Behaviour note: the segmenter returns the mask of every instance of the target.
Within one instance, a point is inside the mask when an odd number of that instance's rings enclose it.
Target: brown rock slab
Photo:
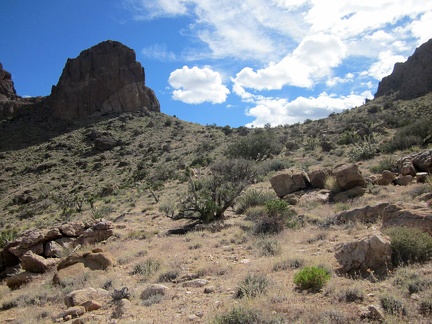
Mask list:
[[[11,276],[6,279],[6,283],[9,288],[11,289],[15,289],[20,287],[20,286],[29,282],[38,276],[40,275],[32,272],[26,271]]]
[[[82,306],[75,306],[69,308],[55,316],[52,318],[55,320],[61,319],[66,320],[79,317],[85,314],[85,308]]]
[[[386,275],[391,266],[391,260],[392,250],[390,240],[382,234],[378,233],[349,242],[338,244],[335,248],[335,256],[341,267],[337,270],[343,274],[369,276],[372,272],[376,275]]]
[[[77,263],[68,267],[58,270],[56,274],[54,275],[53,279],[53,283],[56,284],[63,286],[66,286],[70,284],[73,284],[73,282],[80,279],[84,277],[88,271],[91,271],[89,269],[85,267],[83,263]]]
[[[282,197],[299,190],[306,188],[306,184],[307,180],[306,175],[302,172],[295,173],[291,171],[286,171],[273,176],[270,180],[272,187],[276,193],[278,197]]]
[[[337,182],[342,190],[347,190],[356,187],[363,187],[367,185],[361,173],[356,164],[344,164],[337,167],[332,171],[335,177]]]
[[[49,269],[55,265],[55,260],[49,260],[42,257],[30,251],[27,251],[21,258],[21,267],[25,270],[30,272],[39,273],[44,273],[48,271]]]
[[[432,235],[432,214],[431,209],[422,206],[411,204],[407,204],[401,203],[399,204],[390,204],[383,210],[382,215],[382,227],[383,229],[391,227],[410,227],[417,228]]]
[[[339,224],[351,222],[372,223],[376,223],[382,216],[383,211],[390,203],[382,202],[384,203],[380,203],[373,205],[369,205],[362,207],[356,208],[349,210],[340,212],[334,216],[335,220]]]

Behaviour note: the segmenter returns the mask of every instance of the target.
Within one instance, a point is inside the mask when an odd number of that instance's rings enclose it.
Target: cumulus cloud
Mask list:
[[[319,79],[329,75],[332,68],[337,66],[345,56],[346,52],[346,47],[338,37],[331,35],[319,34],[306,37],[293,52],[293,53],[285,57],[279,63],[271,63],[265,68],[254,71],[249,67],[244,68],[238,73],[233,81],[244,87],[259,90],[269,90],[280,89],[285,85],[309,88]]]
[[[373,98],[369,90],[359,95],[357,94],[352,94],[345,96],[338,96],[324,92],[317,97],[305,97],[301,96],[291,101],[281,98],[273,98],[263,97],[257,98],[255,106],[247,110],[246,113],[249,116],[255,117],[255,120],[247,125],[249,127],[253,126],[257,127],[261,127],[268,123],[274,126],[286,124],[291,124],[304,121],[306,119],[317,119],[325,117],[334,112],[339,112],[345,109],[349,109],[363,104],[366,98]]]
[[[222,82],[222,78],[219,72],[214,71],[208,66],[201,68],[195,66],[191,68],[184,66],[182,68],[171,72],[169,79],[169,84],[175,89],[172,93],[173,99],[190,104],[199,104],[205,102],[210,102],[214,104],[222,103],[226,101],[227,96],[230,92],[226,86]]]
[[[362,76],[370,76],[376,79],[376,80],[380,80],[384,77],[390,74],[393,70],[395,63],[401,62],[405,62],[406,58],[401,55],[395,55],[391,51],[387,51],[379,53],[379,60],[373,63],[367,71],[361,73]]]
[[[409,27],[411,29],[412,33],[418,40],[418,45],[420,45],[432,38],[432,12],[428,12],[424,14],[423,14],[419,20],[415,21],[412,22]]]

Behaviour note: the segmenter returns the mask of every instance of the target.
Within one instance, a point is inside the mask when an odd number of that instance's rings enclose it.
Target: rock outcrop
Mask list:
[[[422,206],[410,204],[400,203],[398,204],[390,204],[383,210],[382,215],[382,228],[397,227],[408,227],[417,228],[432,235],[432,214],[430,209]]]
[[[0,99],[2,95],[3,96],[8,98],[12,98],[16,97],[16,91],[14,87],[14,84],[12,80],[12,76],[11,73],[3,69],[3,66],[0,62]]]
[[[135,52],[119,42],[108,40],[81,52],[77,58],[68,60],[57,85],[53,86],[50,98],[51,106],[54,117],[67,120],[82,118],[89,116],[126,112],[141,112],[160,111],[159,103],[153,91],[145,85],[145,76],[143,67],[136,59]]]
[[[432,39],[431,39],[416,49],[413,55],[409,57],[405,63],[396,63],[393,71],[390,75],[383,78],[378,87],[375,97],[378,97],[394,93],[396,94],[396,98],[404,100],[413,99],[426,94],[432,91]]]
[[[378,233],[371,236],[364,237],[350,242],[338,244],[335,248],[335,256],[341,267],[337,270],[341,273],[353,275],[370,276],[372,273],[379,276],[385,275],[392,265],[391,260],[392,250],[390,240],[386,237]]]
[[[304,189],[309,181],[306,174],[303,172],[287,171],[283,171],[276,175],[271,178],[270,182],[273,188],[277,195],[277,196],[282,197],[299,190]]]

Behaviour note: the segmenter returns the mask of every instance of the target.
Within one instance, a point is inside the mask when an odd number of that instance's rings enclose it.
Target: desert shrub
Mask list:
[[[271,324],[284,323],[276,319],[268,318],[264,316],[262,310],[247,308],[239,307],[235,307],[230,310],[222,314],[217,315],[212,323],[217,324]]]
[[[0,249],[1,249],[6,245],[11,242],[16,238],[18,231],[14,228],[10,228],[12,229],[7,229],[3,230],[0,234]]]
[[[364,291],[357,287],[347,287],[347,288],[343,290],[339,293],[338,300],[341,302],[349,302],[347,303],[354,302],[360,302],[364,300]]]
[[[273,199],[266,201],[265,205],[267,212],[270,217],[275,217],[279,215],[281,215],[285,213],[289,210],[289,206],[287,202],[283,200],[279,199]]]
[[[254,224],[253,233],[257,235],[278,234],[286,228],[294,229],[299,227],[301,223],[296,214],[290,207],[286,201],[279,199],[271,199],[266,202],[265,206],[266,210],[266,214],[261,217],[256,219]]]
[[[424,316],[431,316],[432,314],[432,294],[429,294],[429,296],[423,298],[420,303],[419,312],[421,314]]]
[[[150,296],[146,299],[144,299],[142,303],[143,305],[148,307],[154,304],[156,304],[160,303],[163,299],[164,296],[161,294],[155,294],[151,296]]]
[[[179,271],[177,270],[169,270],[161,274],[160,275],[158,279],[159,282],[170,282],[174,280],[178,277],[179,273]]]
[[[211,166],[212,175],[202,179],[196,180],[190,179],[188,191],[180,197],[179,210],[180,208],[180,217],[184,218],[199,219],[206,223],[221,219],[224,213],[228,208],[233,206],[236,199],[248,184],[252,182],[256,173],[253,162],[242,159],[238,159],[228,160],[219,161]]]
[[[396,167],[396,160],[394,157],[390,156],[386,156],[379,159],[378,164],[372,167],[371,166],[371,171],[375,173],[381,173],[385,170],[393,171]]]
[[[257,246],[259,250],[259,254],[262,256],[275,256],[281,254],[282,248],[281,249],[281,245],[278,241],[271,239],[263,239],[259,241],[258,240]]]
[[[248,208],[245,212],[247,221],[248,220],[256,221],[264,217],[266,217],[267,214],[266,209],[264,206],[254,206],[256,207],[252,207]]]
[[[338,136],[337,143],[339,145],[347,145],[356,143],[360,141],[361,139],[359,135],[353,131],[346,131],[344,132]]]
[[[132,271],[132,274],[136,274],[141,275],[144,279],[148,279],[154,274],[161,268],[161,262],[156,259],[150,258],[148,259],[147,259],[143,262],[141,262],[135,265]]]
[[[296,258],[294,259],[288,259],[276,262],[273,266],[272,270],[275,271],[284,271],[290,269],[295,269],[299,268],[303,266],[305,262],[301,259]]]
[[[176,206],[175,202],[171,200],[167,200],[162,202],[161,202],[159,207],[159,211],[164,213],[165,216],[173,218],[175,210]]]
[[[276,141],[274,139],[268,131],[262,131],[264,132],[255,133],[246,137],[243,137],[228,146],[226,153],[229,157],[234,158],[241,158],[253,160],[257,160],[265,156],[273,154],[279,154],[282,148],[282,145]]]
[[[274,198],[274,193],[269,191],[257,190],[253,189],[247,191],[237,199],[235,207],[235,212],[238,214],[244,213],[250,207],[261,206],[265,205],[267,201]]]
[[[391,315],[407,315],[407,311],[402,301],[401,301],[393,296],[387,295],[385,296],[381,296],[380,298],[380,302],[385,312]]]
[[[339,185],[335,176],[329,175],[325,178],[324,182],[324,186],[325,188],[333,193],[337,193],[341,192],[341,189]]]
[[[416,262],[427,262],[432,256],[432,238],[429,234],[425,233],[420,230],[415,228],[397,227],[393,227],[385,231],[386,234],[390,236],[393,253],[392,254],[392,263],[396,266],[403,264],[408,264]]]
[[[266,215],[265,216],[260,218],[256,220],[253,229],[253,233],[256,235],[266,235],[277,234],[281,232],[285,229],[285,223],[282,217],[270,217]]]
[[[288,161],[284,161],[277,159],[272,159],[261,162],[258,169],[258,174],[264,176],[273,171],[279,171],[288,168],[293,165]]]
[[[432,279],[428,279],[416,278],[412,280],[411,280],[408,285],[408,290],[410,294],[422,292],[421,291],[429,290],[432,286]]]
[[[383,147],[387,152],[393,152],[397,150],[404,150],[409,148],[413,146],[424,146],[432,142],[432,129],[430,126],[432,122],[431,118],[425,118],[421,119],[417,119],[416,121],[397,130],[391,141]]]
[[[377,149],[376,145],[375,145],[372,137],[371,137],[364,139],[361,143],[357,144],[354,144],[354,147],[350,150],[348,154],[350,162],[354,162],[366,160],[373,158],[376,154],[377,153]]]
[[[324,269],[320,267],[316,267],[305,267],[295,274],[294,279],[294,283],[302,290],[307,290],[309,289],[313,291],[318,291],[330,280],[331,276],[329,272]]]
[[[240,283],[235,294],[235,298],[240,298],[247,297],[252,298],[257,296],[266,292],[268,287],[270,283],[266,276],[259,274],[248,274]]]
[[[209,165],[212,161],[212,159],[208,156],[204,155],[200,155],[196,157],[191,161],[190,167],[204,167]]]
[[[426,182],[425,182],[430,192],[432,192],[432,175],[428,175],[426,178]]]

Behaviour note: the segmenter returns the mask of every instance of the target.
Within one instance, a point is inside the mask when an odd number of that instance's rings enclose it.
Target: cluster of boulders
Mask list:
[[[62,257],[72,253],[81,246],[103,241],[107,239],[113,235],[114,226],[112,222],[101,219],[93,224],[87,224],[83,222],[69,222],[56,227],[41,229],[29,230],[23,233],[16,239],[5,246],[0,252],[0,274],[1,278],[7,277],[7,285],[11,288],[17,288],[23,284],[28,282],[41,273],[45,273],[58,264],[59,270],[77,263],[82,263],[83,267],[88,267],[89,269],[106,268],[107,261],[103,261],[104,257],[97,253],[89,253],[82,255],[75,253],[62,261]],[[93,263],[100,263],[103,265],[95,266]],[[70,261],[71,256],[74,261]]]
[[[392,267],[391,259],[392,255],[391,242],[389,238],[377,231],[374,234],[359,238],[350,242],[342,243],[336,246],[335,251],[335,256],[340,265],[339,272],[346,274],[362,276],[369,276],[373,275],[380,276],[385,275]],[[366,206],[345,211],[339,213],[334,216],[334,220],[336,224],[355,223],[355,222],[373,224],[381,221],[381,229],[393,227],[405,227],[416,228],[432,235],[432,214],[430,209],[423,206],[405,203],[390,203],[382,202],[374,205]]]
[[[432,173],[432,149],[419,152],[397,159],[395,170],[384,170],[380,176],[372,176],[371,179],[372,183],[379,185],[388,185],[392,184],[405,186],[413,182],[424,183],[428,175]]]
[[[307,173],[303,171],[289,170],[285,170],[280,172],[271,178],[270,182],[278,197],[283,198],[293,204],[297,203],[300,196],[307,190],[318,190],[315,196],[321,197],[320,200],[327,201],[341,202],[365,194],[366,182],[356,164],[343,164],[331,170],[324,168],[311,171]],[[334,178],[334,188],[324,189],[327,187],[326,182],[329,177]]]

